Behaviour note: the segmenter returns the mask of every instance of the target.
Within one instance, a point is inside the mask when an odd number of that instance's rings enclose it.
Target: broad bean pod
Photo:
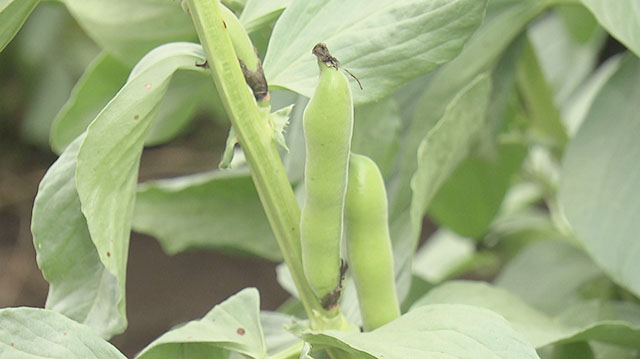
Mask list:
[[[393,257],[388,225],[388,208],[385,186],[381,173],[373,160],[365,156],[352,153],[350,158],[349,175],[345,206],[345,234],[349,269],[355,283],[363,322],[363,326],[366,331],[372,330],[397,318],[400,314],[395,285],[393,266]]]
[[[338,69],[337,60],[329,55],[325,44],[317,44],[313,52],[317,56],[320,70],[318,85],[305,110],[303,117],[303,125],[306,145],[305,184],[305,199],[301,217],[301,240],[303,269],[308,282],[325,309],[330,309],[336,305],[340,290],[341,272],[340,246],[343,230],[343,211],[347,181],[348,162],[353,125],[353,105],[350,87],[346,78]]]

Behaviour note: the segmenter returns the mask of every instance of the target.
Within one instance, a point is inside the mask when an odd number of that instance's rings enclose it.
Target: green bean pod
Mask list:
[[[326,310],[335,307],[339,295],[341,275],[340,245],[343,229],[343,210],[345,197],[349,156],[353,125],[353,105],[351,91],[347,80],[334,63],[318,56],[320,71],[318,84],[312,97],[305,110],[303,117],[303,125],[306,145],[305,184],[305,199],[301,217],[301,240],[303,269],[308,282]],[[320,46],[328,52],[322,43],[313,48],[317,57],[316,49]]]
[[[352,153],[350,158],[349,177],[345,205],[345,233],[349,268],[355,283],[363,322],[363,326],[366,331],[372,330],[397,318],[400,314],[395,285],[393,265],[393,257],[388,225],[388,215],[386,190],[382,176],[375,162],[365,156]]]

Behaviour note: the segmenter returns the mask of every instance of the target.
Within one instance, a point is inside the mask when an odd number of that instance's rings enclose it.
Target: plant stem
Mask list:
[[[189,9],[206,55],[212,76],[226,110],[245,154],[256,189],[285,261],[290,271],[307,314],[313,327],[317,322],[326,313],[313,293],[304,276],[301,259],[301,249],[299,235],[300,211],[273,140],[272,129],[268,121],[268,113],[261,114],[244,78],[230,39],[222,20],[218,0],[188,0]]]

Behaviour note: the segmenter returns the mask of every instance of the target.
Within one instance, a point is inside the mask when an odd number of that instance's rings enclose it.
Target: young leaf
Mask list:
[[[160,243],[165,251],[171,254],[194,248],[201,248],[225,250],[248,253],[274,261],[281,260],[280,252],[261,206],[253,183],[247,171],[218,171],[144,183],[138,187],[132,226],[136,231],[154,236]],[[251,218],[251,225],[246,225],[246,218]]]
[[[269,120],[274,132],[273,136],[277,143],[284,149],[288,152],[289,150],[287,146],[284,134],[286,133],[286,128],[289,123],[290,116],[294,105],[290,105],[274,112],[269,115]]]
[[[178,2],[171,0],[144,1],[140,0],[113,0],[109,1],[93,0],[62,0],[72,15],[91,38],[105,50],[126,64],[133,65],[146,53],[155,47],[165,43],[176,41],[192,41],[197,39],[191,19],[184,12]]]
[[[50,136],[50,144],[55,153],[61,153],[68,144],[85,131],[90,122],[94,119],[99,112],[116,93],[126,81],[130,69],[111,56],[103,52],[87,67],[84,73],[73,88],[71,95],[63,107],[58,113],[53,121]]]
[[[487,0],[446,0],[424,1],[413,0],[395,1],[389,0],[372,2],[363,0],[349,1],[293,0],[276,23],[269,45],[264,64],[265,73],[270,85],[284,87],[309,97],[313,92],[317,75],[316,60],[310,51],[317,42],[326,42],[334,57],[340,60],[341,65],[357,76],[365,89],[354,91],[354,102],[359,103],[369,102],[383,97],[402,84],[431,70],[455,57],[483,19]]]
[[[332,348],[346,358],[378,358],[395,359],[418,358],[438,358],[442,357],[478,359],[489,358],[539,358],[532,346],[511,328],[508,322],[498,315],[488,310],[472,306],[455,304],[435,304],[421,307],[407,313],[396,320],[371,332],[361,333],[351,333],[334,331],[320,332],[303,332],[302,336],[315,347]]]
[[[259,316],[259,294],[255,288],[246,288],[215,307],[201,319],[192,321],[166,333],[157,339],[140,352],[136,358],[140,359],[159,358],[186,359],[193,358],[194,351],[198,353],[197,358],[227,358],[229,355],[219,356],[214,354],[226,351],[239,353],[254,359],[266,358],[267,352]]]
[[[4,0],[0,2],[0,53],[13,38],[24,23],[39,1],[40,0]]]
[[[640,101],[636,101],[640,96],[640,60],[632,55],[627,55],[616,72],[603,87],[593,103],[587,116],[567,151],[564,160],[558,196],[568,219],[575,231],[578,239],[584,244],[587,251],[595,261],[614,281],[640,296],[640,263],[638,259],[640,224],[636,219],[640,209],[640,173],[638,165],[640,161],[640,147],[637,140],[640,135]]]
[[[591,11],[601,25],[613,36],[626,46],[639,57],[640,55],[640,38],[638,35],[640,32],[640,3],[636,0],[618,0],[614,1],[606,0],[581,0],[584,5]]]
[[[0,357],[15,359],[125,359],[127,358],[109,343],[98,336],[88,327],[50,310],[22,307],[0,309]]]
[[[459,56],[444,66],[430,77],[426,88],[418,98],[413,117],[402,132],[406,134],[400,142],[397,157],[396,174],[389,183],[390,213],[390,226],[395,258],[398,287],[401,299],[407,291],[411,278],[411,260],[419,234],[416,227],[412,227],[409,219],[412,195],[410,183],[418,165],[416,155],[418,147],[426,134],[443,115],[445,108],[459,92],[481,73],[492,69],[508,47],[529,22],[545,9],[547,3],[535,0],[505,2],[489,6],[487,10],[487,19],[484,23],[469,41]]]
[[[100,259],[110,273],[118,279],[120,291],[124,293],[129,239],[134,203],[139,161],[147,132],[151,126],[155,111],[166,91],[172,75],[180,68],[201,71],[195,64],[203,61],[200,46],[192,43],[174,43],[159,47],[147,55],[133,71],[127,83],[100,113],[88,128],[77,157],[76,184],[82,211],[87,221],[89,232],[98,252]]]
[[[552,318],[527,306],[522,300],[505,290],[493,287],[485,283],[466,281],[452,281],[433,289],[424,297],[414,304],[412,311],[422,306],[442,303],[471,305],[489,309],[501,315],[510,322],[514,329],[525,337],[537,348],[558,342],[566,343],[593,340],[633,347],[640,348],[640,328],[638,324],[625,321],[626,318],[608,315],[597,319],[592,313],[597,313],[605,307],[610,310],[610,306],[599,302],[589,306],[581,306],[570,312],[568,316],[572,318],[579,318],[580,324],[575,324],[556,317]],[[638,313],[638,308],[633,309]]]
[[[125,309],[125,294],[115,277],[103,265],[89,234],[86,221],[80,210],[80,201],[77,194],[75,178],[77,153],[84,136],[80,136],[72,142],[47,172],[42,180],[34,203],[31,227],[38,264],[49,286],[46,308],[60,313],[80,323],[86,324],[103,337],[108,338],[125,330],[127,323]]]
[[[239,18],[240,21],[244,26],[247,33],[251,33],[260,29],[264,26],[269,24],[275,21],[292,0],[272,0],[268,1],[258,0],[247,0],[243,10]]]
[[[556,240],[541,240],[530,244],[521,251],[518,256],[511,260],[502,271],[495,282],[497,286],[504,288],[517,295],[535,308],[551,314],[555,314],[562,310],[566,305],[579,297],[578,289],[587,282],[603,274],[586,255],[582,252],[564,242]]]
[[[499,209],[503,199],[511,183],[512,176],[519,170],[526,154],[526,147],[520,144],[507,144],[497,146],[497,157],[492,161],[473,154],[462,161],[435,196],[429,210],[430,214],[434,221],[449,228],[466,237],[478,238],[484,235]]]
[[[413,194],[411,205],[411,220],[413,224],[413,233],[419,234],[423,216],[435,195],[445,181],[465,157],[484,123],[491,89],[490,77],[485,74],[479,76],[464,89],[459,94],[449,105],[442,118],[423,140],[418,149],[418,168],[413,177],[411,183]]]

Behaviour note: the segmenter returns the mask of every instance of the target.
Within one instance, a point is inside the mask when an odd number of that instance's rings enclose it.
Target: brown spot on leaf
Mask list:
[[[133,119],[136,120],[140,119],[139,118],[139,115],[137,114],[135,115],[134,115]]]
[[[67,332],[63,332],[63,336],[67,336]]]
[[[227,25],[225,21],[223,19],[222,22],[225,29],[227,28]]]
[[[111,254],[108,250],[106,253],[107,257],[110,257],[111,255]]]
[[[245,329],[241,328],[238,328],[237,330],[237,334],[242,336],[243,335],[245,334]]]

